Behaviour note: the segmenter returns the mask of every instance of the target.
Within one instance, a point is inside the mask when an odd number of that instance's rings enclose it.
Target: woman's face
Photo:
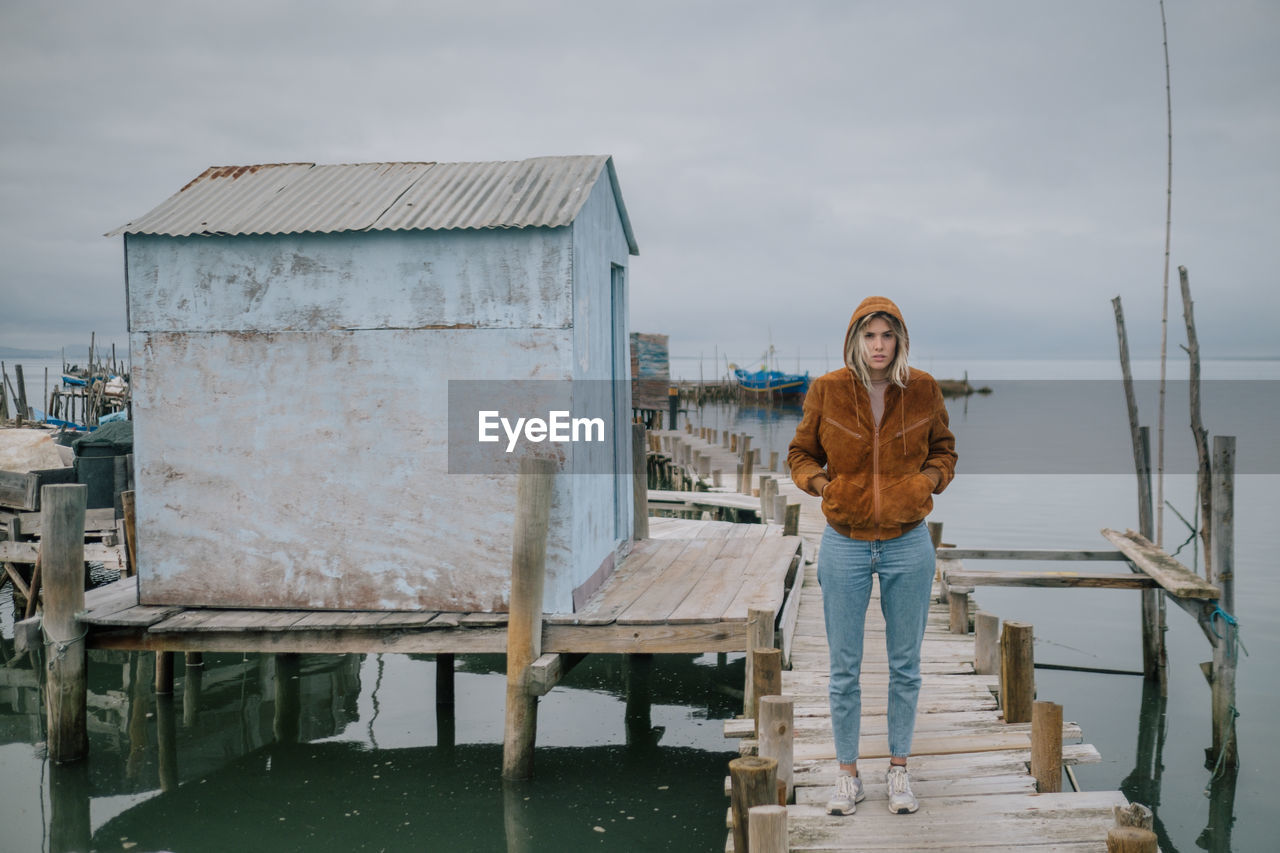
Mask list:
[[[896,352],[896,337],[889,322],[881,317],[875,317],[863,328],[862,337],[863,354],[871,379],[880,380],[887,377]]]

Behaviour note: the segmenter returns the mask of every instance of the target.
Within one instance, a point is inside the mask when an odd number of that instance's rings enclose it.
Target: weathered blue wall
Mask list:
[[[126,241],[135,413],[140,589],[144,602],[232,606],[480,610],[504,608],[509,594],[510,539],[517,484],[509,476],[447,475],[447,383],[449,379],[565,379],[577,374],[580,334],[574,317],[581,289],[598,283],[572,285],[572,275],[597,263],[599,249],[625,248],[615,208],[612,236],[593,236],[588,228],[191,238],[129,236]],[[605,478],[557,477],[544,607],[551,612],[571,610],[571,593],[609,556],[615,544],[593,521],[576,518],[580,508],[604,503]],[[606,364],[586,354],[593,371]],[[584,329],[587,350],[595,339]]]
[[[592,393],[608,389],[614,393],[614,433],[606,445],[574,445],[574,453],[587,456],[589,461],[576,460],[579,470],[629,473],[631,469],[630,400],[627,295],[625,291],[626,268],[630,255],[607,170],[597,182],[572,226],[573,243],[573,367],[575,378],[593,380]],[[575,490],[570,497],[571,539],[575,553],[575,587],[598,570],[602,558],[630,539],[633,529],[633,497],[630,477],[603,474],[575,475]],[[624,286],[618,294],[612,293],[615,267],[621,267]]]

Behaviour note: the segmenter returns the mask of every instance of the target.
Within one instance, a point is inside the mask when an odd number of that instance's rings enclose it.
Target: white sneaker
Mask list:
[[[913,813],[918,809],[918,801],[911,789],[908,773],[905,766],[890,765],[887,775],[888,795],[888,810],[894,814]]]
[[[856,803],[862,801],[865,797],[864,787],[860,777],[842,771],[837,777],[837,782],[827,803],[826,810],[828,814],[839,815],[850,815],[856,812]]]

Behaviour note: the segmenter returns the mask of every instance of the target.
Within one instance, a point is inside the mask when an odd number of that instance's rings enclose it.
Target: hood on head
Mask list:
[[[853,365],[849,356],[851,349],[851,338],[858,322],[868,315],[879,313],[885,313],[891,315],[901,323],[907,346],[909,351],[909,337],[905,322],[900,311],[894,302],[886,297],[880,296],[872,296],[866,298],[858,305],[853,314],[847,328],[843,351],[846,355],[846,366],[853,371]]]

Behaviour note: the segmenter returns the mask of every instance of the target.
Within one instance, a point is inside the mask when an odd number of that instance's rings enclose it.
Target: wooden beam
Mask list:
[[[1059,561],[1123,561],[1126,555],[1117,550],[1055,550],[1033,549],[964,549],[943,547],[938,549],[937,554],[939,560],[991,559],[996,560]]]
[[[575,666],[584,659],[585,655],[577,654],[545,653],[532,663],[528,669],[526,688],[531,696],[544,696]]]
[[[1216,585],[1210,584],[1138,533],[1130,530],[1123,533],[1104,527],[1102,535],[1117,546],[1129,560],[1144,573],[1154,579],[1169,594],[1178,598],[1211,600],[1220,598],[1220,590]]]
[[[1067,571],[1060,572],[1038,571],[996,571],[963,570],[944,572],[949,585],[957,586],[1075,587],[1117,589],[1153,589],[1159,586],[1155,580],[1144,574],[1091,573]]]

